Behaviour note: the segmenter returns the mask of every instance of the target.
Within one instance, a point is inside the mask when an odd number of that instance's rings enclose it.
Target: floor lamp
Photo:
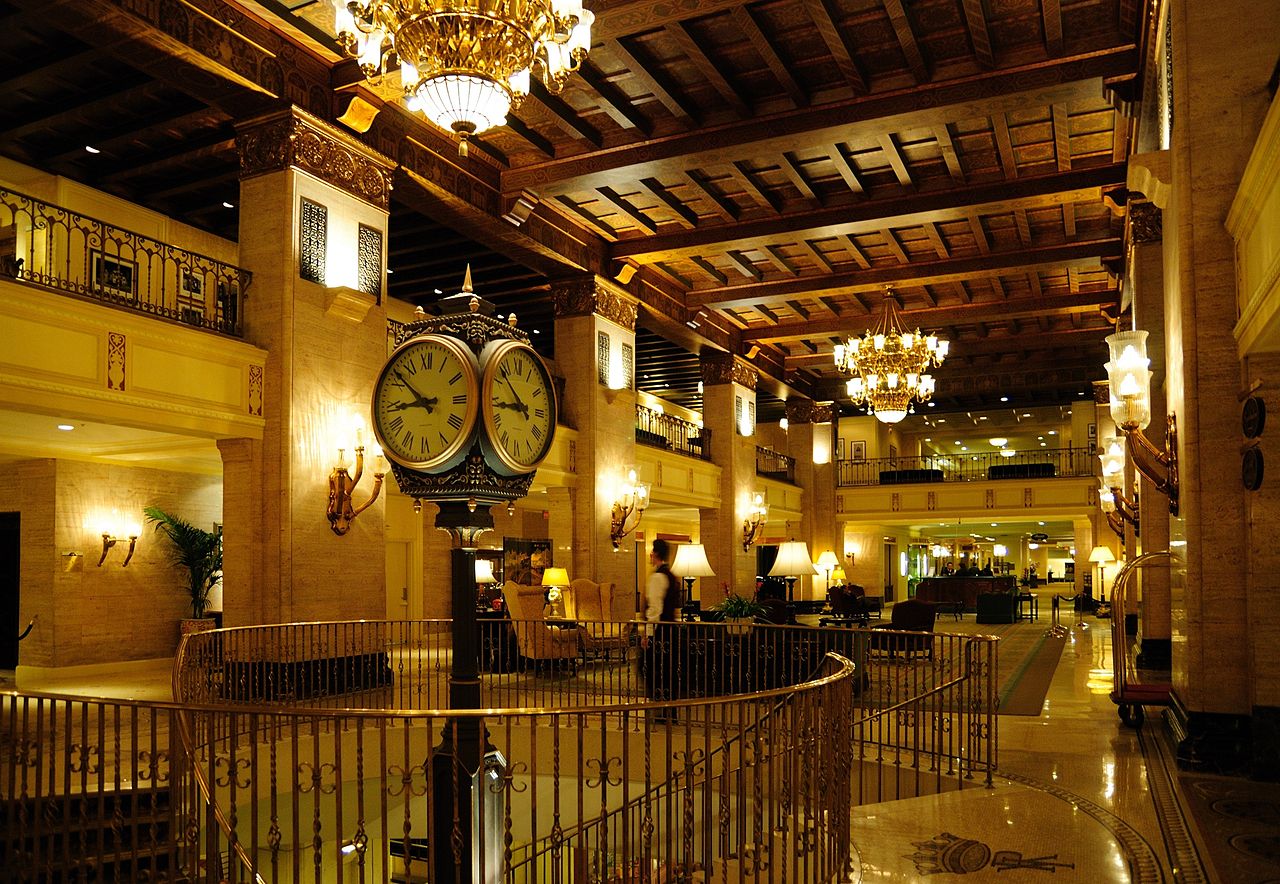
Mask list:
[[[788,541],[779,545],[777,556],[768,576],[784,577],[787,584],[787,603],[793,602],[794,586],[797,577],[804,575],[815,575],[820,573],[811,561],[806,542]]]
[[[677,548],[671,571],[673,575],[683,578],[685,582],[685,602],[691,601],[695,579],[701,577],[714,577],[715,575],[708,562],[704,545],[690,543],[681,545]]]
[[[824,570],[826,575],[825,579],[827,592],[829,593],[833,571],[841,564],[833,550],[825,550],[819,557],[816,566]]]
[[[1105,595],[1105,570],[1106,564],[1116,561],[1115,557],[1109,547],[1099,545],[1094,547],[1089,556],[1089,561],[1099,565],[1100,571],[1100,603],[1104,605],[1107,603]]]

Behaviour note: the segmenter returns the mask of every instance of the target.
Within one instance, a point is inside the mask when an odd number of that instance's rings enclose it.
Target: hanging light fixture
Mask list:
[[[942,365],[950,345],[935,335],[922,335],[918,328],[913,332],[907,331],[901,319],[891,287],[886,287],[883,312],[878,322],[860,338],[849,337],[843,345],[835,345],[834,354],[836,369],[852,376],[846,386],[848,396],[857,405],[865,404],[881,422],[891,424],[899,422],[907,415],[913,401],[927,402],[935,390],[935,379],[927,372],[930,367]]]
[[[535,70],[551,93],[558,93],[589,52],[593,15],[580,0],[334,0],[335,30],[344,52],[358,61],[366,78],[377,79],[399,63],[406,105],[461,138],[459,153],[466,156],[467,138],[504,123],[508,112],[526,98]]]

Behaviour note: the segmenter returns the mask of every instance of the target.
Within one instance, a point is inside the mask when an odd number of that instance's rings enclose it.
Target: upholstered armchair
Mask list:
[[[568,616],[577,621],[580,640],[584,655],[609,657],[615,650],[625,656],[632,627],[630,623],[620,622],[614,611],[614,583],[603,583],[599,584],[584,578],[573,580],[566,595]]]
[[[887,652],[891,658],[900,652],[907,658],[918,653],[930,658],[933,654],[933,634],[936,617],[936,607],[933,603],[917,599],[909,599],[893,605],[890,623],[874,626],[870,647],[872,651]],[[923,635],[902,635],[897,632],[917,632]]]
[[[518,650],[521,656],[533,661],[556,660],[576,660],[579,652],[579,638],[577,629],[552,627],[546,623],[544,617],[545,594],[543,588],[523,586],[507,581],[503,587],[503,594],[512,624]]]

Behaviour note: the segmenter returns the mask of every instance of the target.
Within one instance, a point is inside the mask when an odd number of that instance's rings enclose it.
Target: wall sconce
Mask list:
[[[856,566],[856,557],[859,551],[856,545],[846,545],[845,551],[845,555],[849,560],[850,568]]]
[[[547,605],[546,616],[555,619],[564,619],[565,615],[562,607],[563,591],[569,584],[567,569],[560,567],[549,567],[544,569],[542,578],[541,585],[547,588]]]
[[[365,449],[357,436],[355,475],[348,474],[345,449],[338,449],[338,459],[329,477],[329,492],[327,517],[334,533],[341,536],[348,532],[354,519],[376,501],[381,491],[387,464],[381,454],[377,454],[377,468],[374,474],[374,483],[371,495],[362,505],[354,506],[353,494],[363,474]]]
[[[748,515],[743,524],[743,549],[745,553],[762,533],[767,522],[768,506],[762,493],[756,492],[752,494]]]
[[[695,579],[701,577],[715,577],[707,558],[704,544],[689,543],[678,546],[671,569],[673,574],[684,579],[686,585],[685,602],[692,600],[692,595]]]
[[[1176,516],[1178,512],[1179,481],[1178,477],[1176,416],[1172,413],[1167,416],[1165,441],[1163,451],[1152,444],[1142,431],[1149,425],[1151,418],[1150,387],[1152,372],[1148,370],[1150,361],[1146,354],[1147,331],[1131,331],[1112,334],[1106,338],[1111,358],[1105,365],[1109,379],[1111,416],[1126,437],[1128,454],[1133,460],[1135,468],[1168,497],[1170,513]]]
[[[1099,495],[1100,505],[1112,530],[1123,540],[1124,536],[1124,522],[1130,522],[1134,527],[1134,534],[1138,537],[1140,531],[1138,497],[1136,489],[1132,501],[1123,492],[1126,446],[1121,437],[1108,437],[1102,441],[1100,460],[1102,467],[1101,489]]]
[[[136,549],[137,540],[141,532],[141,526],[136,523],[126,524],[117,512],[114,523],[109,526],[105,525],[101,528],[102,546],[102,553],[97,564],[100,568],[104,563],[109,551],[118,543],[128,540],[128,550],[121,567],[127,567]]]
[[[649,503],[649,484],[637,481],[637,472],[633,469],[628,472],[627,482],[618,492],[612,505],[611,515],[610,538],[615,552],[619,550],[620,541],[638,527],[643,514]]]

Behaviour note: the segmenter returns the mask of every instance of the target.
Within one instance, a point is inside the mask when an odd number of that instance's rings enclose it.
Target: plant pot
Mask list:
[[[748,633],[754,622],[754,617],[740,617],[736,618],[726,617],[725,620],[727,632],[731,635],[744,635]]]
[[[212,618],[185,618],[180,621],[180,636],[185,636],[190,634],[212,630],[216,628],[216,620]]]

